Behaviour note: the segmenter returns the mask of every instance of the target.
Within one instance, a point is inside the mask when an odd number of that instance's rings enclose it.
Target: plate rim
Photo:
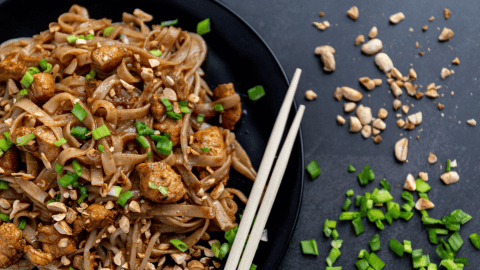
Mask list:
[[[288,86],[290,82],[284,70],[277,57],[269,46],[266,42],[256,30],[244,19],[224,3],[223,3],[218,0],[210,0],[214,3],[218,5],[230,13],[234,16],[241,22],[259,39],[269,52],[273,58],[280,69],[285,80]],[[301,173],[300,190],[299,201],[294,220],[293,226],[287,238],[288,239],[287,243],[291,243],[290,242],[296,229],[297,224],[301,209],[302,205],[303,197],[304,184],[305,174],[305,170],[301,169],[300,171]],[[299,139],[300,156],[301,158],[300,162],[301,168],[305,168],[305,161],[303,143],[302,129],[301,124],[297,135]],[[274,265],[274,269],[278,269],[289,246],[288,244],[283,247],[280,258]],[[298,106],[296,101],[294,97],[292,105],[294,113],[298,110]]]

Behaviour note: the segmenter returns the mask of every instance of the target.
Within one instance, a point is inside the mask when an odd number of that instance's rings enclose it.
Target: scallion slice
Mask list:
[[[222,105],[223,104],[215,104],[214,107],[215,111],[220,112],[224,111],[224,109]]]
[[[28,134],[17,138],[16,143],[17,141],[17,146],[23,146],[25,145],[32,140],[35,139],[35,135],[33,134]]]
[[[265,96],[265,91],[262,85],[258,85],[248,90],[248,95],[250,100],[255,101],[256,101]]]
[[[78,180],[79,176],[76,174],[72,172],[68,171],[67,173],[57,180],[58,184],[64,188],[65,188],[70,185],[71,185],[76,181]]]
[[[169,26],[176,25],[178,23],[178,19],[173,20],[165,21],[164,21],[160,23],[160,26]]]
[[[75,43],[78,39],[79,38],[74,35],[69,35],[71,36],[67,36],[66,39],[69,43]]]
[[[446,163],[446,172],[450,172],[451,170],[451,161],[449,158]]]
[[[119,203],[122,207],[126,207],[125,206],[128,200],[134,196],[130,191],[127,191],[121,195],[117,201],[117,203]]]
[[[111,134],[107,126],[105,124],[92,131],[92,134],[95,140],[98,140],[104,137],[108,136],[112,135]]]
[[[68,141],[64,138],[62,138],[57,141],[53,143],[58,147],[59,147],[66,143]]]
[[[319,255],[318,250],[318,248],[316,240],[312,239],[313,240],[308,240],[302,241],[300,242],[302,249],[303,254],[311,255],[315,255],[317,256]]]
[[[47,68],[42,72],[47,73],[51,72],[52,68],[53,70],[53,65],[49,63],[47,63]]]
[[[5,214],[0,212],[0,220],[5,221],[3,222],[7,222],[10,221],[9,216],[10,215]]]
[[[173,142],[171,141],[167,138],[163,136],[159,138],[159,139],[157,142],[156,149],[163,155],[170,155],[171,152],[173,147]]]
[[[162,98],[160,99],[163,104],[168,112],[172,111],[173,109],[173,107],[171,103],[168,99],[164,98]]]
[[[396,253],[399,257],[402,257],[404,253],[404,245],[403,245],[396,240],[397,239],[391,238],[391,240],[389,244],[390,249]]]
[[[89,73],[86,75],[86,79],[88,80],[90,79],[94,79],[96,75],[96,73],[92,68]]]
[[[89,34],[86,36],[86,40],[93,40],[94,38],[93,34]]]
[[[112,186],[112,187],[108,193],[107,194],[107,195],[117,197],[119,196],[122,190],[123,189],[119,186]]]
[[[22,89],[22,91],[21,89],[17,95],[17,100],[21,99],[23,97],[28,95],[28,89]]]
[[[207,152],[205,151],[209,151],[209,148],[205,147],[201,148],[201,150]]]
[[[184,252],[188,250],[188,246],[185,243],[178,239],[172,239],[171,238],[170,243],[174,246],[179,250],[182,252]]]
[[[224,236],[227,241],[231,244],[233,244],[233,242],[235,238],[236,234],[238,230],[238,226],[235,226],[235,227],[231,229],[226,232],[225,232]]]
[[[40,70],[38,68],[34,67],[30,67],[27,69],[27,73],[28,72],[33,75],[33,74],[40,73]]]
[[[18,227],[20,230],[24,230],[27,222],[27,218],[26,217],[22,217],[18,226]]]
[[[9,189],[9,185],[8,182],[1,180],[0,181],[0,190],[5,190]]]
[[[30,72],[26,72],[20,82],[21,82],[22,85],[26,88],[28,88],[30,86],[34,79],[33,78],[32,74]]]
[[[202,21],[197,24],[197,33],[198,35],[202,35],[210,32],[211,28],[210,19],[208,18]]]
[[[90,131],[85,127],[80,126],[76,126],[71,129],[71,135],[79,139],[86,139],[90,138],[90,136],[86,136]]]
[[[202,122],[204,121],[204,117],[206,116],[201,114],[197,116],[197,122],[201,123]]]
[[[317,163],[316,160],[312,160],[307,166],[306,168],[310,175],[312,179],[313,179],[319,176],[321,172]]]
[[[162,55],[162,51],[158,49],[153,49],[149,51],[151,54],[157,57],[160,57]]]
[[[110,26],[106,28],[105,27],[103,34],[103,36],[107,37],[108,36],[111,34],[114,29],[114,27]]]
[[[76,173],[79,177],[81,176],[83,172],[81,167],[77,160],[74,160],[72,163],[72,165]]]
[[[39,61],[39,65],[43,72],[44,71],[47,69],[48,65],[48,61],[44,58],[43,59]]]
[[[136,121],[135,126],[138,132],[138,135],[145,136],[147,136],[154,135],[154,131],[148,127],[145,123],[141,122],[137,122]]]
[[[101,144],[98,145],[98,150],[103,153],[104,151],[104,146]]]
[[[83,121],[88,114],[82,106],[78,103],[76,103],[71,112],[81,121]]]
[[[64,166],[60,165],[61,164],[56,164],[55,166],[55,170],[59,175],[63,172]]]
[[[167,116],[168,116],[174,119],[178,120],[182,119],[182,114],[173,112],[172,111],[168,111],[167,113],[166,111]]]
[[[136,136],[136,139],[139,144],[140,144],[143,149],[145,149],[150,146],[150,144],[147,139],[143,136]]]

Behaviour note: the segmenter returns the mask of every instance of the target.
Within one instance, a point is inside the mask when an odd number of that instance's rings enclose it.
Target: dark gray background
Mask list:
[[[340,1],[282,0],[278,1],[256,0],[228,1],[222,1],[246,20],[266,41],[278,58],[290,79],[297,67],[303,70],[296,98],[297,103],[307,105],[302,127],[306,162],[316,159],[322,171],[321,176],[314,180],[306,177],[303,202],[297,228],[279,269],[325,269],[325,260],[330,250],[330,239],[323,237],[322,228],[324,219],[338,219],[347,189],[353,189],[357,195],[374,189],[383,177],[393,186],[391,192],[396,202],[403,203],[400,197],[407,174],[411,173],[416,177],[420,171],[428,172],[432,190],[427,194],[436,206],[429,213],[431,217],[440,218],[459,208],[472,215],[474,219],[460,229],[464,244],[456,257],[468,257],[470,265],[465,269],[480,269],[480,253],[471,244],[467,236],[473,233],[480,233],[479,196],[480,184],[476,177],[480,171],[478,151],[480,146],[479,127],[467,126],[466,121],[474,117],[479,122],[480,84],[478,80],[480,31],[478,15],[480,1]],[[374,57],[363,55],[353,44],[356,36],[363,33],[368,41],[368,31],[374,26],[378,27],[378,37],[383,41],[384,49],[404,76],[412,66],[419,76],[415,83],[424,86],[420,90],[424,93],[426,85],[432,82],[442,86],[438,93],[446,95],[434,100],[425,97],[420,100],[412,99],[404,93],[400,99],[403,104],[414,104],[409,113],[423,112],[423,123],[412,131],[405,131],[396,126],[396,112],[392,108],[393,97],[386,82],[385,75],[374,66]],[[434,264],[441,261],[435,252],[435,246],[429,243],[426,229],[422,226],[420,213],[414,209],[414,217],[408,222],[397,220],[382,232],[364,219],[365,232],[356,238],[349,222],[337,223],[340,239],[344,239],[341,256],[334,265],[356,270],[354,264],[360,249],[370,250],[368,242],[375,233],[380,235],[382,249],[376,254],[388,265],[383,269],[411,269],[412,262],[408,257],[398,258],[387,247],[392,236],[400,241],[411,240],[414,249],[423,248],[425,254],[429,254]],[[382,134],[383,140],[378,146],[370,139],[365,139],[359,134],[349,134],[348,125],[338,126],[335,119],[338,114],[348,119],[348,114],[343,113],[343,102],[334,101],[333,92],[337,86],[349,86],[359,90],[365,95],[360,104],[371,107],[375,118],[379,108],[386,108],[389,114],[386,120],[387,128]],[[331,74],[324,73],[321,61],[314,54],[315,47],[328,44],[335,48],[336,70]],[[460,175],[460,182],[446,187],[439,177],[444,171],[446,159],[456,159],[459,166],[455,169]],[[409,137],[408,164],[396,162],[393,152],[394,143],[403,137]],[[371,165],[376,175],[375,181],[364,188],[359,186],[356,175],[366,165]],[[316,257],[302,255],[299,241],[317,239],[320,256]],[[357,81],[363,76],[383,79],[383,85],[368,93]],[[441,43],[437,42],[440,31],[436,28],[450,27],[455,34],[451,41]],[[406,19],[395,26],[388,22],[389,15],[402,11]],[[360,16],[355,22],[346,16],[346,12],[353,4],[359,8]],[[332,26],[324,31],[317,30],[311,22],[328,20]],[[316,101],[306,101],[303,94],[311,88],[319,95]],[[444,80],[439,77],[442,67],[453,69],[456,73]],[[429,152],[437,154],[438,162],[432,166],[426,162]],[[453,12],[449,20],[444,20],[443,9],[448,8]],[[347,173],[348,163],[357,167],[357,173]],[[459,67],[450,63],[456,56],[462,61]],[[435,101],[446,105],[443,111],[438,110]],[[422,32],[422,26],[428,24],[428,32]],[[320,11],[326,12],[322,19],[317,15]],[[425,51],[425,57],[418,56],[418,51]],[[416,40],[421,44],[419,50],[415,46]],[[432,23],[427,20],[432,16],[436,17]],[[408,32],[411,26],[415,32]]]

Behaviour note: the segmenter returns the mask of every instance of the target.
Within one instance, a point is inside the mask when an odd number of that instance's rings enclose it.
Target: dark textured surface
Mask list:
[[[466,120],[473,118],[480,121],[479,64],[479,35],[478,12],[480,5],[478,1],[315,1],[308,0],[288,1],[244,0],[240,1],[223,1],[254,27],[267,42],[279,59],[287,74],[292,74],[298,66],[303,72],[296,98],[299,103],[307,106],[302,128],[306,163],[316,158],[322,170],[321,176],[315,180],[305,179],[304,198],[297,227],[280,269],[324,269],[331,243],[322,234],[323,221],[327,218],[338,219],[347,189],[354,189],[357,195],[374,189],[383,176],[391,185],[395,202],[404,202],[399,198],[408,172],[416,177],[420,171],[428,172],[432,189],[428,194],[436,206],[428,213],[436,219],[459,208],[473,215],[473,220],[461,227],[460,234],[465,242],[457,257],[468,257],[470,265],[464,269],[480,269],[480,254],[467,239],[470,234],[480,232],[480,222],[478,194],[480,183],[477,176],[480,172],[479,162],[480,128],[466,125]],[[393,98],[386,83],[384,75],[375,66],[373,57],[363,55],[353,44],[357,34],[367,35],[373,25],[378,27],[378,37],[384,42],[384,51],[389,54],[397,68],[405,75],[412,65],[418,74],[417,83],[424,87],[432,81],[443,86],[438,92],[446,96],[432,100],[425,97],[418,101],[404,95],[399,99],[405,104],[415,104],[410,109],[411,114],[422,110],[424,122],[413,131],[406,132],[396,126],[396,117],[392,107]],[[400,241],[404,239],[412,240],[413,248],[423,248],[435,264],[441,261],[435,252],[435,246],[429,243],[426,229],[422,227],[420,214],[414,209],[415,216],[408,222],[399,219],[382,231],[364,220],[365,233],[356,238],[349,222],[339,222],[340,238],[345,240],[341,256],[334,265],[356,270],[354,264],[360,249],[369,249],[368,241],[377,232],[380,236],[382,248],[377,254],[388,265],[383,269],[411,269],[411,259],[397,258],[388,248],[389,240],[393,237]],[[336,125],[335,115],[349,116],[343,112],[343,103],[333,99],[333,92],[337,86],[349,86],[359,90],[365,95],[360,104],[371,107],[375,117],[379,108],[386,108],[389,114],[386,120],[387,128],[382,134],[383,142],[376,146],[371,138],[366,140],[359,134],[350,134],[347,126]],[[314,47],[328,44],[336,49],[337,70],[330,74],[324,73],[319,57],[314,56]],[[365,165],[371,165],[376,174],[376,180],[365,188],[359,186],[355,173],[347,173],[348,163],[360,169]],[[444,170],[446,159],[457,159],[460,182],[446,187],[438,178]],[[409,137],[408,165],[396,161],[393,154],[394,145],[401,137]],[[307,239],[317,239],[320,256],[316,257],[302,255],[299,241]],[[364,76],[383,79],[383,85],[369,92],[359,85],[358,79]],[[438,35],[444,26],[451,28],[456,34],[450,42],[438,43]],[[405,14],[406,19],[395,26],[388,22],[389,16],[400,11]],[[356,22],[347,17],[346,11],[355,4],[361,13]],[[324,31],[317,30],[311,22],[328,20],[332,26]],[[304,99],[304,92],[312,88],[319,96],[316,101],[308,102]],[[440,77],[441,67],[453,68],[456,73],[443,81]],[[432,166],[426,162],[429,152],[437,154],[438,163]],[[449,20],[444,20],[443,8],[451,8],[452,14]],[[435,105],[435,100],[446,105],[441,113]],[[456,56],[462,63],[458,67],[450,63]],[[421,27],[427,24],[430,29],[424,33]],[[417,57],[419,51],[425,51],[425,56]],[[319,11],[325,12],[325,17],[319,18]],[[427,22],[430,16],[436,16],[433,22]],[[420,43],[421,48],[415,49],[415,41]],[[408,31],[409,27],[415,28],[413,34]]]

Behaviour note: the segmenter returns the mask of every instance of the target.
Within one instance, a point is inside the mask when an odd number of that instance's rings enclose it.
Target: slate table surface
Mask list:
[[[297,104],[306,104],[306,110],[302,126],[306,164],[315,158],[323,173],[316,179],[305,178],[304,196],[297,226],[279,269],[325,269],[325,260],[330,250],[330,240],[323,236],[322,229],[325,218],[338,220],[347,190],[353,189],[356,195],[371,191],[378,186],[380,179],[385,178],[392,186],[391,192],[395,201],[402,203],[401,195],[407,174],[417,176],[419,172],[428,172],[431,189],[428,195],[436,207],[428,212],[431,217],[440,218],[456,209],[461,209],[473,216],[472,220],[461,227],[460,234],[465,242],[456,257],[468,257],[470,265],[464,269],[480,269],[480,252],[473,247],[468,238],[471,233],[480,233],[479,167],[480,127],[467,126],[466,121],[473,118],[480,122],[480,98],[479,61],[480,26],[478,14],[480,2],[472,0],[452,1],[376,1],[249,0],[221,0],[242,17],[262,36],[276,55],[290,79],[297,67],[303,70],[296,96]],[[368,242],[374,234],[379,234],[382,248],[377,254],[386,264],[385,269],[412,269],[411,258],[397,258],[387,246],[392,237],[400,241],[411,240],[414,249],[422,248],[425,254],[429,254],[432,262],[439,264],[441,260],[435,252],[436,245],[429,244],[427,229],[422,226],[420,213],[415,210],[411,221],[396,220],[382,231],[364,219],[365,232],[356,238],[350,222],[338,222],[339,238],[344,240],[339,259],[333,266],[341,266],[345,269],[354,269],[357,256],[361,249],[370,250]],[[411,132],[396,127],[397,113],[392,109],[393,96],[389,91],[385,75],[374,65],[374,56],[366,56],[353,43],[358,34],[363,34],[368,41],[368,33],[373,26],[378,27],[378,38],[383,41],[384,51],[390,56],[395,66],[405,75],[412,66],[419,76],[415,82],[423,93],[430,82],[441,86],[440,97],[434,100],[424,97],[418,101],[404,93],[399,99],[410,107],[409,114],[422,111],[424,121]],[[365,139],[358,133],[350,134],[348,125],[341,126],[336,123],[336,115],[347,118],[354,113],[346,114],[343,110],[344,101],[336,101],[333,97],[334,89],[340,86],[347,86],[360,90],[364,96],[360,104],[371,107],[375,118],[380,107],[388,110],[387,129],[381,133],[383,141],[377,146],[371,138]],[[336,70],[332,73],[325,73],[319,57],[314,55],[314,48],[323,45],[335,47]],[[447,186],[440,179],[447,159],[457,160],[460,179],[458,183]],[[399,163],[394,156],[394,144],[405,136],[409,141],[408,163]],[[375,181],[363,188],[358,183],[357,174],[366,165],[370,165],[376,176]],[[317,239],[319,256],[302,256],[300,240]],[[384,84],[369,92],[359,84],[358,79],[365,76],[382,79]],[[451,28],[455,34],[451,41],[440,43],[438,37],[443,27]],[[406,19],[396,25],[389,24],[389,15],[403,11]],[[346,11],[355,4],[359,10],[359,18],[355,21],[346,16]],[[328,20],[332,26],[324,31],[317,30],[311,22]],[[454,74],[443,81],[439,76],[443,67],[454,70]],[[316,101],[305,101],[305,91],[310,89],[318,93]],[[432,166],[426,162],[430,151],[438,157],[438,162]],[[449,8],[453,14],[447,21],[444,17],[444,8]],[[350,163],[357,168],[357,173],[350,173],[346,170]],[[433,102],[444,103],[445,107],[441,112]],[[456,56],[462,62],[458,66],[451,63]],[[322,19],[318,14],[321,10],[326,14]],[[430,26],[426,32],[421,30],[424,25]],[[432,23],[428,19],[432,16],[436,17]],[[414,46],[417,40],[420,45],[418,49]],[[418,56],[420,51],[425,52],[425,56]]]

